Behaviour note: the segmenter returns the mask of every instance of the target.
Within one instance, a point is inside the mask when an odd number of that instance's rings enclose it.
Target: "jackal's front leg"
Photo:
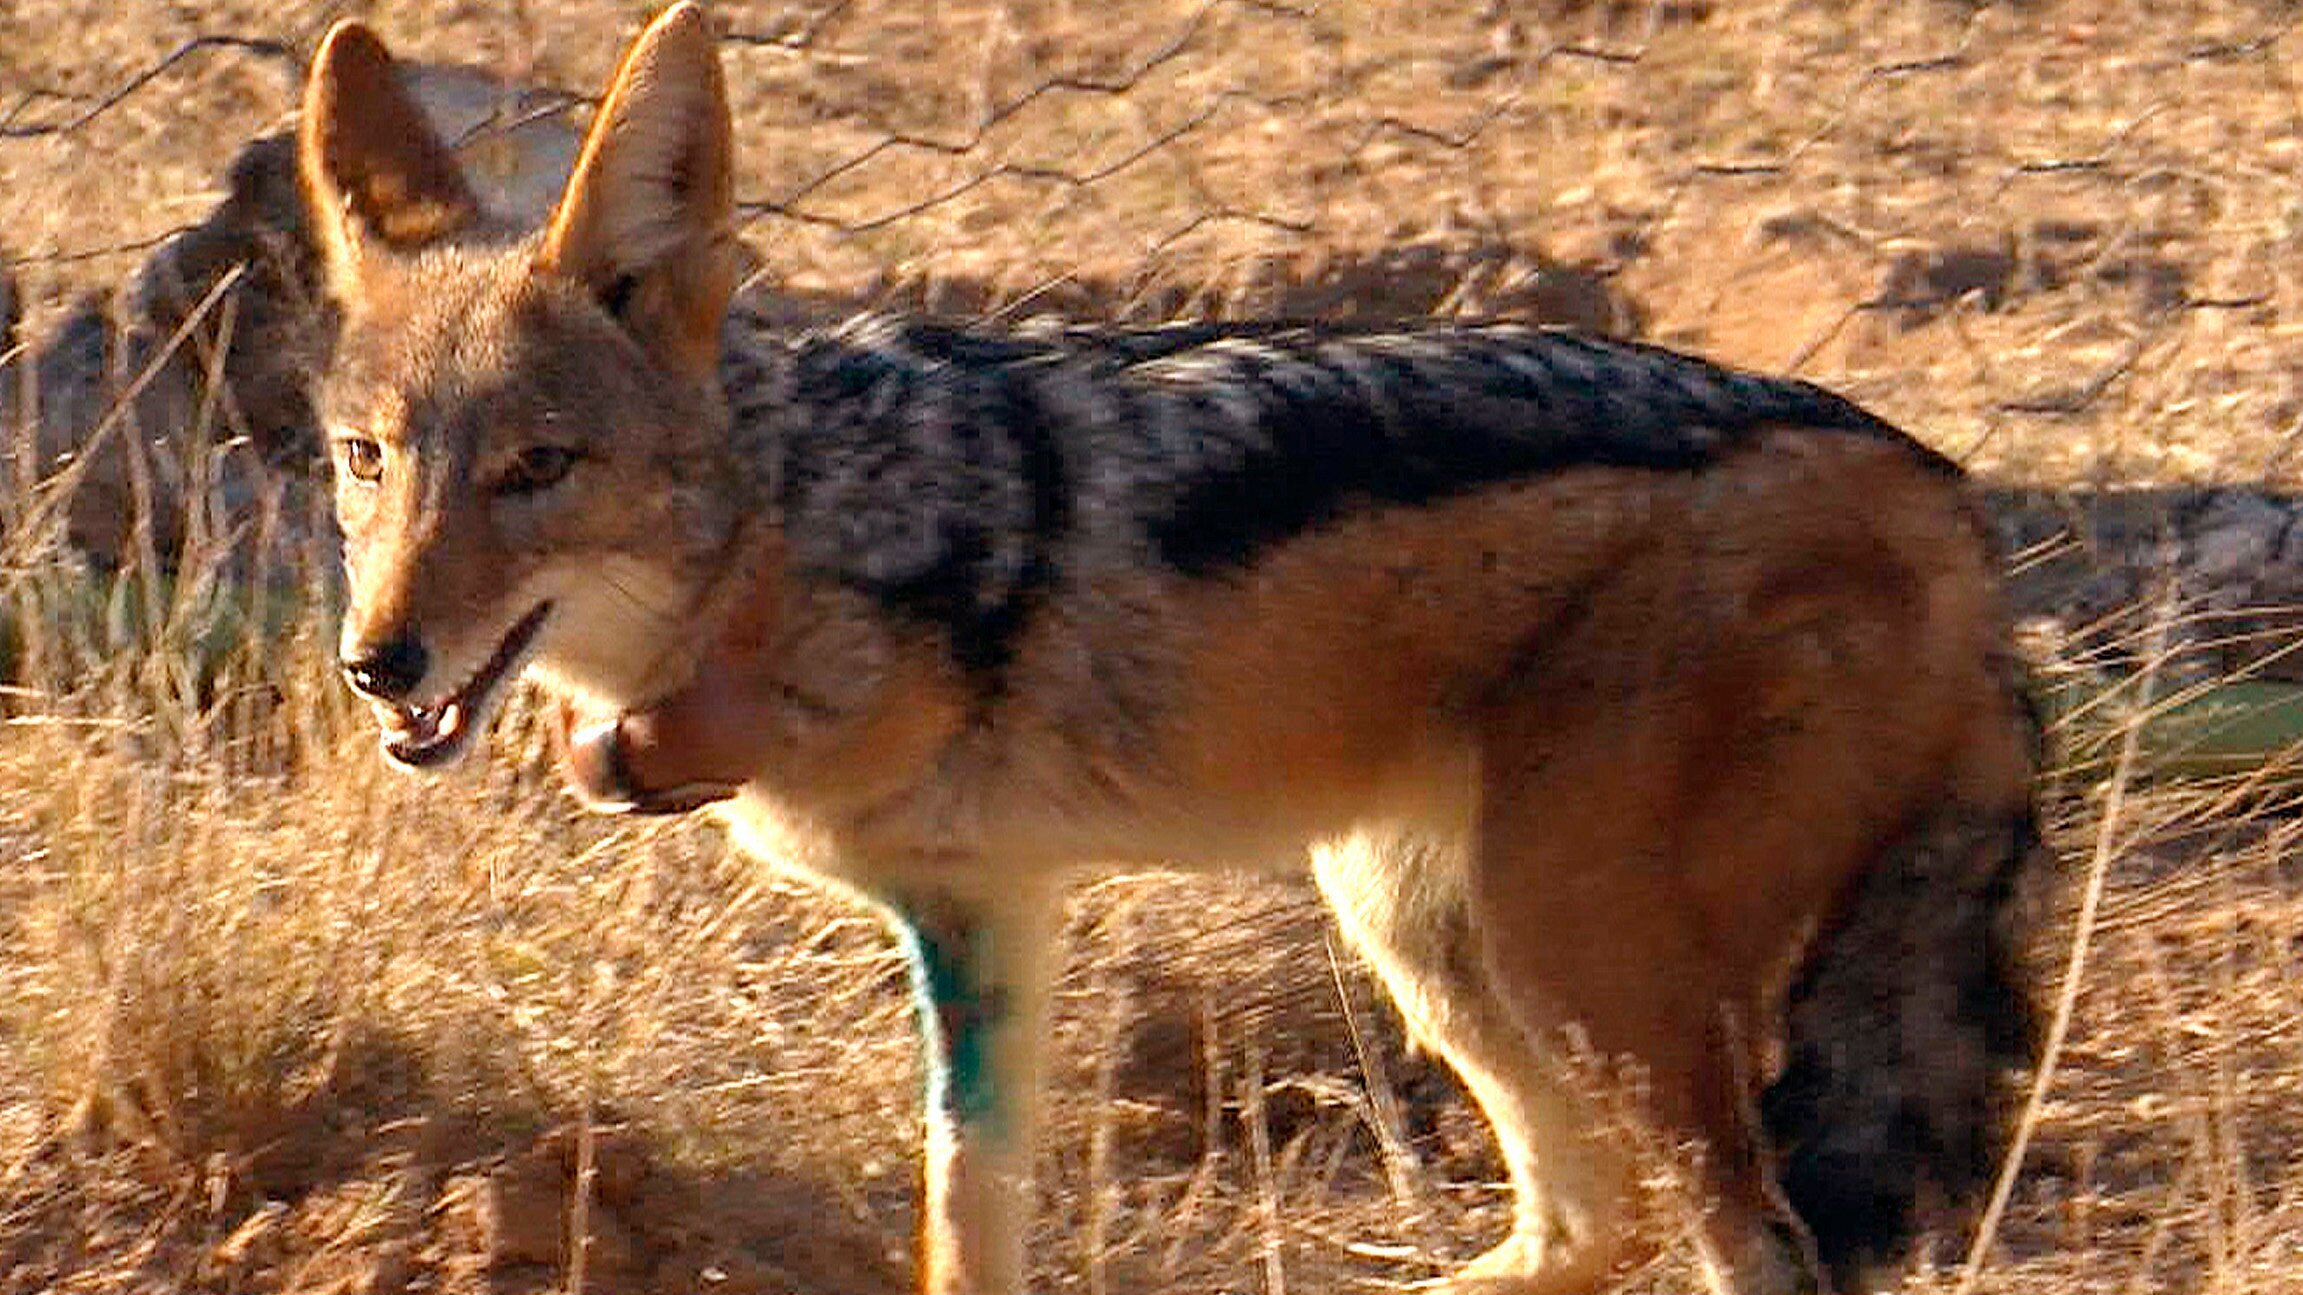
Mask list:
[[[920,1025],[926,1081],[926,1165],[920,1248],[921,1288],[930,1295],[1015,1295],[1024,1288],[1024,1240],[1032,1207],[1032,1155],[1049,997],[1058,934],[1054,888],[1021,882],[994,900],[911,894],[891,905],[910,963]]]

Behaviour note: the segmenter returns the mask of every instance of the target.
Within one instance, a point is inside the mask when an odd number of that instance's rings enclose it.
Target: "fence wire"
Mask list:
[[[774,285],[815,306],[898,305],[966,315],[1531,315],[1637,334],[1842,385],[1983,469],[2050,482],[2284,479],[2303,414],[2290,348],[2303,108],[2289,74],[2297,12],[2238,0],[2103,11],[2097,5],[1533,0],[1409,4],[1401,0],[1185,0],[1118,7],[1066,0],[837,1],[827,5],[718,4],[744,159],[741,215]],[[0,264],[31,302],[132,279],[141,257],[203,219],[232,151],[291,111],[303,54],[336,11],[320,5],[178,7],[179,31],[85,19],[32,0],[0,17]],[[552,112],[581,112],[641,11],[602,0],[534,0],[490,17],[411,0],[360,8],[408,57],[475,64]]]
[[[2158,742],[2190,742],[2211,688],[2303,674],[2303,185],[2303,99],[2293,78],[2303,6],[2270,0],[1748,0],[726,0],[714,4],[739,130],[741,215],[760,283],[802,319],[887,307],[1005,321],[1044,312],[1132,322],[1188,316],[1525,317],[1620,332],[1839,387],[1977,469],[2006,534],[2019,604],[2069,610],[2070,642],[2030,643],[2074,785]],[[271,469],[294,457],[311,306],[277,245],[296,219],[290,160],[278,145],[308,53],[333,17],[355,12],[412,61],[477,68],[487,103],[455,142],[507,162],[504,201],[534,203],[526,162],[557,157],[652,0],[523,0],[499,7],[428,0],[186,0],[173,6],[0,0],[0,434],[0,677],[18,714],[107,725],[159,749],[226,750],[232,767],[271,776],[368,723],[327,676],[323,599],[270,599],[272,563],[300,590],[333,579],[331,536],[308,480]],[[2235,934],[2175,989],[2201,1005],[2141,1020],[2132,976],[2095,976],[2080,1012],[2118,1035],[2102,1059],[2165,1054],[2191,1075],[2204,1032],[2224,1029],[2214,1122],[2272,1147],[2292,1144],[2292,947]],[[2177,898],[2280,932],[2298,753],[2290,744],[2195,794],[2145,800],[2118,828],[2121,866],[2173,841],[2235,861]],[[2119,1147],[2115,1174],[2071,1179],[2151,1228],[2138,1275],[2224,1224],[2168,1223],[2209,1160],[2137,1158],[2173,1106],[2108,1060],[2062,1083],[2064,1165]],[[2103,931],[2157,970],[2160,899],[2117,875]],[[2012,1248],[2040,1263],[2080,1216],[2059,1203]],[[41,669],[4,620],[29,608],[55,623]],[[149,451],[171,434],[255,452],[189,457],[196,472]],[[2068,841],[2095,809],[2069,796],[2053,824]],[[166,576],[104,586],[79,579],[86,567]],[[2067,1260],[2100,1286],[2104,1246]],[[2110,487],[2135,488],[2135,509],[2095,509]]]

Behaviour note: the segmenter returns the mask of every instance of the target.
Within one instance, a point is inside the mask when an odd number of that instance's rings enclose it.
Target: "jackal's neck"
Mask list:
[[[1033,343],[891,320],[861,319],[831,332],[792,335],[738,318],[733,320],[722,372],[736,455],[760,473],[755,488],[778,521],[792,578],[828,581],[872,598],[897,616],[943,634],[953,658],[969,673],[989,679],[1008,663],[1032,597],[1053,577],[1049,546],[1069,526],[1070,488],[1046,421],[1010,378],[1010,364],[1034,353]]]

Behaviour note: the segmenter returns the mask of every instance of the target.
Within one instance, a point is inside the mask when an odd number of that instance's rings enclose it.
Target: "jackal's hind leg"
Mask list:
[[[1740,1295],[1806,1295],[1822,1287],[1805,1233],[1778,1190],[1757,1117],[1757,1099],[1780,1027],[1772,1015],[1771,982],[1861,863],[1868,820],[1831,810],[1844,797],[1831,775],[1863,750],[1828,726],[1767,728],[1764,715],[1712,727],[1685,695],[1623,691],[1605,708],[1582,704],[1583,690],[1554,687],[1499,697],[1486,721],[1476,851],[1467,858],[1465,893],[1478,958],[1509,1018],[1540,1041],[1571,1034],[1608,1075],[1630,1079],[1609,1091],[1607,1141],[1678,1183],[1638,1201],[1648,1247],[1693,1232],[1712,1290]]]

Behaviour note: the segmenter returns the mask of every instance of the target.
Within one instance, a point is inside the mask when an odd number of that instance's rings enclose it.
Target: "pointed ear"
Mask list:
[[[477,220],[481,209],[453,156],[403,86],[392,58],[374,32],[356,22],[339,21],[327,34],[312,62],[302,106],[298,166],[306,207],[331,285],[343,293],[355,286],[362,260],[379,248],[407,251],[462,230]]]
[[[628,50],[608,89],[543,242],[538,267],[583,284],[653,354],[679,372],[708,376],[717,364],[721,323],[737,275],[733,236],[732,128],[714,37],[699,6],[683,0],[655,19]]]

